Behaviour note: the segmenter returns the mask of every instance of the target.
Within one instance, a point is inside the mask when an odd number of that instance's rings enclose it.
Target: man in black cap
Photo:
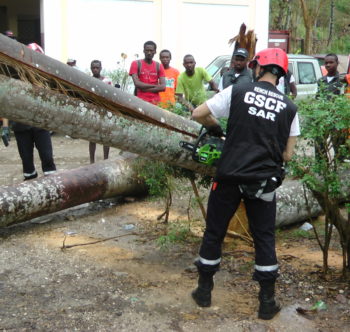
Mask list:
[[[247,68],[248,57],[249,55],[247,50],[243,48],[238,48],[233,54],[231,60],[231,66],[230,70],[224,73],[220,81],[219,86],[220,91],[226,88],[231,85],[246,83],[252,82],[252,77],[250,72]]]

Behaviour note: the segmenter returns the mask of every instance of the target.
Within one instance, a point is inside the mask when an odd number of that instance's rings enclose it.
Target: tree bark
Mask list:
[[[104,145],[114,147],[153,159],[186,168],[205,175],[214,175],[215,169],[193,161],[190,153],[179,146],[179,141],[194,141],[190,136],[125,116],[115,114],[107,110],[67,96],[61,95],[47,89],[39,88],[23,82],[5,77],[0,75],[0,115],[13,120],[38,127],[94,142]],[[199,125],[191,121],[194,128],[199,129]]]
[[[334,9],[335,5],[334,0],[331,0],[330,7],[330,17],[329,30],[329,34],[327,42],[327,48],[330,44],[333,36],[334,20]]]
[[[179,147],[179,140],[190,140],[191,138],[182,134],[128,117],[115,114],[105,109],[65,96],[60,95],[45,89],[34,87],[29,84],[3,77],[0,80],[0,115],[11,118],[17,121],[50,130],[54,130],[70,136],[80,138],[129,151],[149,158],[163,161],[167,163],[186,168],[202,174],[213,175],[216,168],[204,166],[191,160],[191,154]],[[309,214],[305,204],[303,189],[301,183],[297,181],[286,181],[277,191],[277,227],[307,219]],[[315,216],[322,211],[310,194],[311,210]],[[3,197],[7,196],[7,191],[3,190]],[[5,198],[4,204],[10,203]]]
[[[306,2],[306,0],[300,0],[301,7],[304,21],[305,33],[305,46],[304,53],[307,54],[312,54],[313,40],[313,33],[312,35],[314,25],[318,17],[320,9],[324,3],[326,1],[322,0],[315,0]]]
[[[132,166],[137,160],[136,156],[130,156],[124,157],[121,156],[114,161],[106,161],[78,168],[73,170],[57,172],[49,176],[30,181],[26,181],[14,186],[6,186],[0,187],[0,228],[13,224],[89,202],[116,196],[146,194],[147,190],[146,185],[137,178]]]
[[[179,140],[189,140],[190,138],[179,133],[147,123],[123,116],[110,113],[109,111],[69,97],[56,94],[46,89],[34,87],[29,84],[3,77],[0,81],[0,114],[5,117],[10,117],[17,121],[43,128],[60,132],[67,135],[130,151],[149,158],[159,160],[204,174],[213,175],[216,170],[212,167],[208,167],[195,162],[191,158],[191,154],[179,147]],[[293,222],[302,220],[308,217],[307,209],[304,205],[302,186],[297,182],[292,182],[291,185],[283,186],[278,189],[277,225],[283,225]],[[316,215],[321,211],[316,207],[313,211]],[[6,189],[2,194],[6,198]]]

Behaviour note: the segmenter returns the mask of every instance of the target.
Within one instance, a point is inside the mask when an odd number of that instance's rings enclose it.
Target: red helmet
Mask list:
[[[288,57],[286,53],[282,49],[278,48],[267,48],[257,53],[249,64],[249,68],[253,68],[256,62],[257,63],[262,67],[266,66],[273,65],[277,66],[283,70],[284,75],[287,73],[288,69]]]
[[[44,52],[40,45],[39,45],[36,43],[31,43],[27,45],[28,47],[34,51],[44,54]]]

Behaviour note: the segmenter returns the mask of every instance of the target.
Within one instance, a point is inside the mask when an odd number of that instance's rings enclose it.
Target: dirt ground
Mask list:
[[[197,307],[189,295],[196,284],[196,273],[192,263],[198,252],[200,237],[192,235],[166,247],[159,245],[159,240],[170,228],[156,219],[163,212],[162,203],[148,198],[116,199],[91,203],[0,230],[0,331],[175,331],[179,332],[212,331],[250,331],[254,332],[291,331],[350,331],[350,296],[349,283],[340,279],[341,261],[341,251],[333,242],[330,258],[331,273],[326,281],[321,276],[322,257],[315,240],[297,236],[295,231],[299,225],[287,230],[278,231],[277,251],[281,267],[281,276],[278,281],[277,295],[283,306],[282,312],[271,321],[263,321],[256,318],[258,285],[251,280],[254,255],[251,247],[242,241],[229,239],[225,243],[221,271],[216,275],[212,307],[204,309]],[[53,135],[55,160],[59,169],[69,169],[88,164],[88,142],[57,135]],[[12,185],[22,181],[22,171],[14,139],[8,148],[0,147],[1,162],[0,185]],[[188,197],[177,195],[170,217],[170,224],[180,239],[180,224],[186,223],[188,216],[186,212]],[[326,303],[326,310],[309,312],[306,316],[297,313],[296,308],[310,309],[319,299]],[[191,211],[191,219],[199,219],[191,223],[193,233],[200,234],[201,224],[199,213]],[[97,160],[102,157],[102,147],[97,145]],[[120,152],[115,149],[111,149],[111,160]],[[36,156],[38,171],[40,165]]]

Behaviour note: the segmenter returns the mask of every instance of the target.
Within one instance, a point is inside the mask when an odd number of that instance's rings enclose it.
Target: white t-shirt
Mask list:
[[[279,79],[279,83],[276,87],[279,91],[285,94],[285,77],[283,76]],[[293,75],[294,74],[291,74],[290,79],[290,83],[295,83],[295,79]]]
[[[214,97],[206,101],[206,103],[213,116],[216,118],[229,118],[232,89],[232,85],[222,91],[214,95]],[[300,128],[298,114],[297,112],[292,122],[289,136],[300,136]]]

